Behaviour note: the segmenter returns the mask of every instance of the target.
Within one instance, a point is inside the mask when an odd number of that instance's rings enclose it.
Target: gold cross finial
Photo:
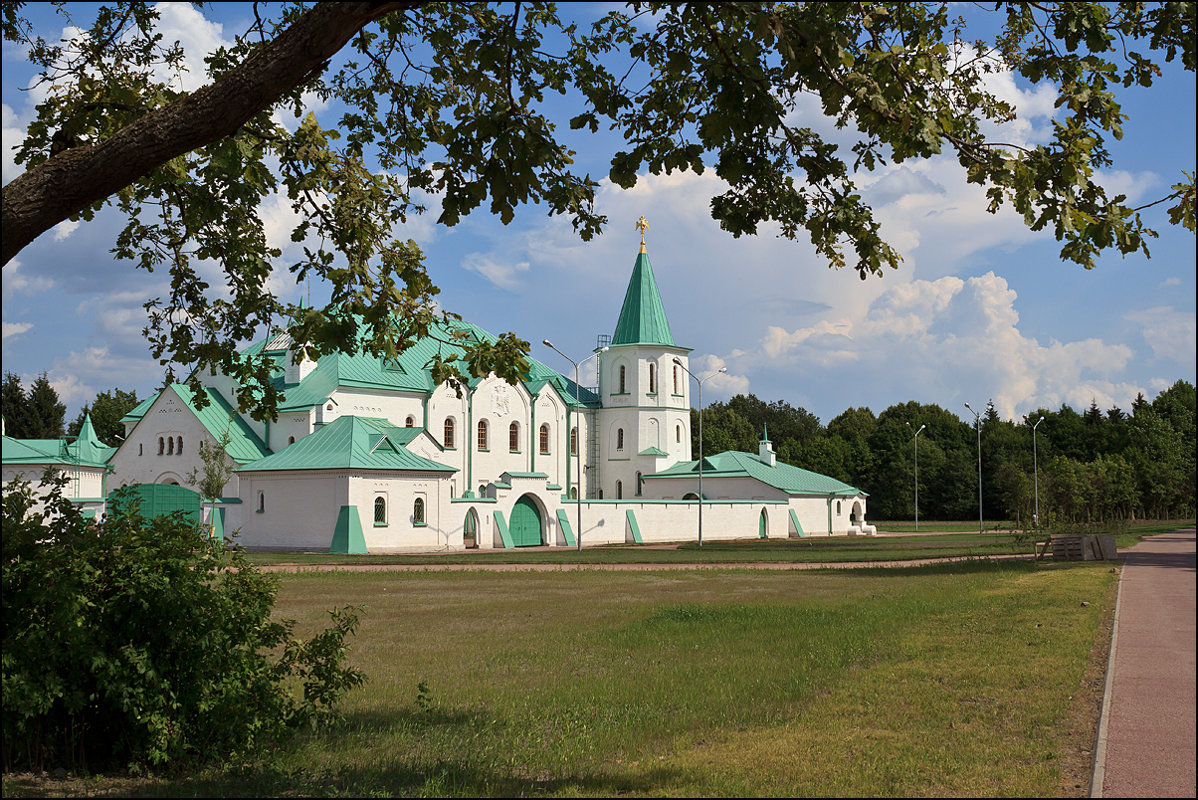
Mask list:
[[[645,239],[644,236],[649,227],[646,219],[642,214],[636,223],[635,227],[640,230],[641,235],[640,250],[641,253],[646,253]]]

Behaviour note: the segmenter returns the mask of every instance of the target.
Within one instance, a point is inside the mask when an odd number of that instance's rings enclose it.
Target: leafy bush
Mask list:
[[[357,628],[356,608],[331,611],[332,626],[304,642],[292,636],[294,622],[271,620],[276,588],[274,578],[256,571],[240,552],[208,538],[206,529],[175,514],[146,521],[134,510],[115,510],[101,528],[87,519],[61,494],[65,479],[47,475],[37,493],[23,480],[8,484],[3,495],[3,757],[5,770],[64,767],[87,770],[225,760],[281,740],[298,727],[318,724],[329,717],[342,694],[365,680],[361,672],[345,665],[346,639]]]

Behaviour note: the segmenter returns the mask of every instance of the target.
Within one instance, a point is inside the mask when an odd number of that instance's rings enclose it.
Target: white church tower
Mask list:
[[[687,368],[690,349],[675,345],[646,248],[644,234],[648,227],[643,215],[636,225],[641,231],[641,244],[614,333],[606,351],[598,356],[599,388],[602,404],[599,419],[600,449],[598,486],[604,499],[631,499],[641,494],[641,477],[691,459],[689,384],[688,373],[675,362],[675,358]]]

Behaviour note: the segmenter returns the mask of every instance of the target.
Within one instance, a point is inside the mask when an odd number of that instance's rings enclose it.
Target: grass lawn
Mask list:
[[[1111,564],[976,561],[931,566],[820,572],[734,570],[654,571],[305,573],[281,576],[278,611],[312,630],[332,606],[350,603],[365,607],[351,659],[370,676],[369,684],[346,697],[344,721],[327,733],[310,735],[251,765],[168,780],[52,782],[48,793],[228,796],[606,796],[1083,795],[1116,583]],[[5,795],[24,794],[23,783],[5,778]]]

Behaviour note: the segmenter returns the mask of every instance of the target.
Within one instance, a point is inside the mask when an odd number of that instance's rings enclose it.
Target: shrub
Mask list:
[[[146,521],[134,509],[114,510],[102,527],[86,519],[61,493],[65,479],[46,475],[37,494],[26,481],[7,485],[3,499],[3,756],[5,770],[64,768],[89,770],[219,761],[248,754],[269,743],[281,741],[299,726],[318,724],[330,716],[339,697],[365,679],[360,672],[345,665],[346,639],[357,628],[356,608],[332,611],[332,626],[304,642],[293,637],[293,622],[271,620],[277,583],[255,569],[237,549],[209,539],[204,528],[179,514]]]

